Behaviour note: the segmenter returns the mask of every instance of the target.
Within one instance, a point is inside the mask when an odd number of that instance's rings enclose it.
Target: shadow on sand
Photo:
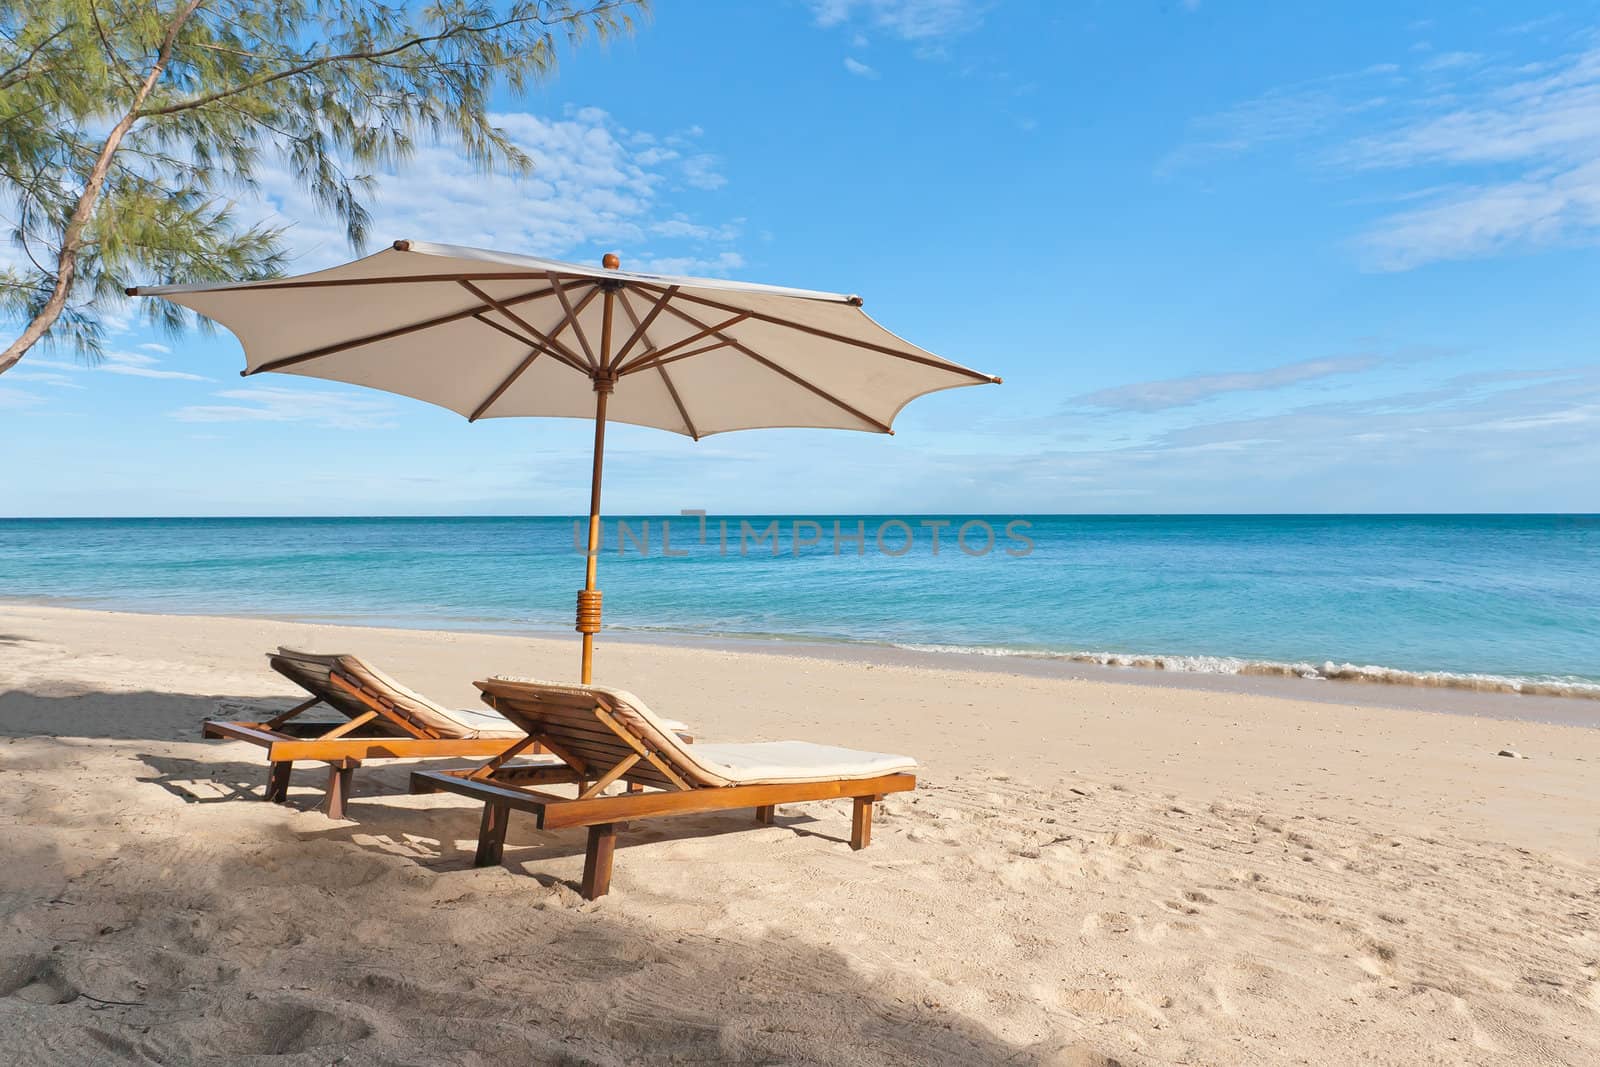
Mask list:
[[[312,830],[251,820],[231,823],[235,837],[195,833],[195,818],[227,819],[219,810],[99,826],[92,851],[55,804],[12,804],[13,836],[0,877],[0,1062],[180,1062],[271,1055],[281,1064],[733,1063],[1047,1063],[1104,1067],[1115,1061],[1070,1040],[1015,1045],[945,1004],[949,988],[909,964],[866,966],[822,944],[819,931],[772,924],[759,937],[715,936],[613,896],[591,906],[578,901],[569,884],[544,875],[509,893],[493,871],[467,875],[478,816],[476,806],[403,800],[410,764],[363,767],[349,811],[357,821]],[[19,797],[38,796],[84,753],[82,738],[105,739],[110,749],[149,769],[135,779],[192,803],[259,804],[266,766],[218,743],[214,759],[161,751],[163,740],[194,742],[217,697],[155,692],[57,697],[10,691],[0,695],[0,734],[36,739],[18,754]],[[514,869],[583,852],[583,832],[537,833],[529,820],[513,820],[505,860]],[[732,812],[637,824],[618,844],[748,831],[752,813]],[[310,808],[321,800],[314,766],[296,778],[291,804]],[[130,700],[155,702],[162,714],[118,715]],[[796,810],[778,821],[800,833],[810,820]],[[825,896],[837,887],[796,885],[792,891]]]

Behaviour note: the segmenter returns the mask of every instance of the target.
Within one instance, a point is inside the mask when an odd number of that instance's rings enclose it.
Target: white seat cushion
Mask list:
[[[498,738],[502,737],[515,739],[525,736],[524,732],[502,716],[492,711],[482,711],[466,709],[441,709],[440,713],[447,716],[466,729],[477,734],[479,737]]]
[[[524,732],[503,716],[493,710],[441,709],[441,713],[447,715],[469,729],[476,731],[482,736],[498,737],[502,735],[515,738],[525,736]],[[676,720],[662,720],[664,726],[676,733],[689,733],[689,726]]]
[[[778,741],[758,743],[697,743],[692,750],[697,761],[736,784],[776,784],[871,778],[889,774],[914,771],[918,766],[916,760],[905,756],[863,751],[798,741]]]
[[[459,712],[450,712],[451,717],[458,718],[462,721],[476,721],[481,720],[485,723],[495,723],[489,729],[513,729],[520,735],[523,730],[509,724],[510,720],[491,708],[485,712],[468,712],[464,709]],[[690,725],[671,718],[662,718],[658,716],[656,720],[663,726],[676,734],[690,733]],[[531,681],[531,678],[516,678],[505,675],[493,675],[498,681]]]

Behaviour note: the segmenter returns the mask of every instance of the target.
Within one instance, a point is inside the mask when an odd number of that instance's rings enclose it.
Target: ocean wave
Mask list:
[[[1389,685],[1539,696],[1571,697],[1600,700],[1600,683],[1554,678],[1524,678],[1491,674],[1438,671],[1411,671],[1388,667],[1328,661],[1321,663],[1254,660],[1222,656],[1137,654],[1106,652],[1058,652],[1005,648],[909,643],[894,643],[894,647],[914,652],[1037,659],[1090,664],[1106,667],[1169,671],[1183,673],[1294,678],[1307,680]]]

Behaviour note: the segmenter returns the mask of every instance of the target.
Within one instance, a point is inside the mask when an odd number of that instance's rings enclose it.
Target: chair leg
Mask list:
[[[775,822],[776,806],[774,805],[758,806],[755,810],[755,819],[758,824],[765,825],[771,825]]]
[[[480,825],[480,833],[474,860],[474,867],[498,865],[502,859],[510,807],[504,804],[486,803]]]
[[[350,793],[354,767],[333,765],[330,769],[326,797],[323,809],[330,819],[346,819],[345,805]]]
[[[865,849],[870,843],[874,796],[854,797],[854,805],[850,846],[855,850]]]
[[[293,765],[292,761],[275,761],[270,764],[269,776],[265,794],[263,799],[269,802],[280,803],[285,803],[287,799],[291,772]]]
[[[615,823],[592,825],[589,830],[581,889],[581,895],[586,899],[592,900],[604,895],[609,891],[609,886],[617,828]]]

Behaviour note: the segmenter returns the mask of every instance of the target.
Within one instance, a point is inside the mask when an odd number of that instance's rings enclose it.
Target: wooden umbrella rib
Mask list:
[[[676,284],[667,288],[658,299],[642,321],[635,316],[631,307],[626,300],[626,288],[620,291],[629,315],[635,326],[635,330],[617,351],[611,360],[613,366],[620,367],[633,346],[643,338],[645,332],[665,308],[667,303],[676,295],[679,289]]]
[[[540,355],[547,352],[555,358],[583,374],[588,373],[573,355],[564,352],[554,338],[594,296],[597,289],[588,293],[575,310],[558,323],[551,335],[547,337],[507,310],[496,308],[527,328],[542,340],[533,344],[531,352],[478,408],[469,417],[469,422],[474,422],[481,418],[520,377]],[[518,336],[515,332],[482,315],[475,316],[479,321],[513,337]]]
[[[476,316],[489,309],[492,305],[481,305],[354,339],[335,343],[305,352],[272,360],[258,367],[241,372],[243,376],[273,371],[366,345],[445,325]],[[556,287],[520,295],[504,301],[507,306],[529,302],[560,291],[559,282]]]
[[[674,384],[661,364],[656,362],[654,365],[659,372],[663,382],[680,416],[693,439],[698,441],[700,436]],[[619,294],[625,313],[636,328],[636,336],[643,338],[644,342],[654,350],[654,345],[644,333],[650,322],[648,317],[642,324],[624,290]],[[665,301],[657,305],[657,310],[663,309]]]
[[[386,277],[368,277],[341,279],[262,281],[193,289],[194,294],[251,291],[270,291],[403,284],[451,283],[463,280],[481,281],[504,280],[549,280],[550,272],[522,271],[451,273]],[[187,295],[180,293],[169,294],[149,291],[142,287],[132,287],[126,294],[132,296],[150,296]],[[560,274],[559,277],[588,281],[583,275]]]
[[[680,415],[694,440],[698,441],[701,436],[690,417],[682,400],[674,384],[668,375],[665,367],[657,363],[654,368],[659,372],[663,382]]]
[[[729,342],[725,340],[717,340],[712,343],[686,352],[676,352],[663,358],[643,358],[635,360],[628,368],[621,372],[624,376],[633,373],[667,365],[690,357],[729,347]]]
[[[715,333],[717,337],[742,354],[809,391],[879,431],[888,434],[894,434],[891,427],[869,416],[818,386],[731,338]],[[698,327],[704,328],[705,324],[681,309],[672,306],[667,309],[673,314]]]
[[[479,406],[469,417],[469,422],[476,422],[494,404],[547,349],[542,346],[535,346],[519,364]]]
[[[632,365],[625,366],[621,373],[625,374],[637,369],[643,369],[645,365],[656,362],[686,346],[733,326],[749,317],[748,313],[741,313],[731,317],[718,325],[704,328],[696,333],[658,349],[653,349],[637,358]],[[709,351],[709,348],[697,351]]]
[[[920,364],[987,383],[997,382],[995,378],[984,373],[927,356],[904,352],[891,347],[851,337],[759,312],[745,312],[749,318],[883,354],[899,359]],[[725,311],[740,311],[738,307],[695,295],[680,292],[678,299]],[[639,287],[648,291],[660,291],[659,287],[641,283]]]
[[[576,317],[593,298],[598,289],[592,289],[575,308],[562,299],[568,315],[547,335],[510,309],[503,303],[469,282],[461,282],[462,285],[496,310],[526,331],[540,343],[567,357],[573,366],[580,366],[581,362],[576,354],[556,339],[567,324],[576,322]]]
[[[586,336],[577,320],[577,314],[570,300],[564,291],[559,291],[558,296],[564,308],[573,321],[574,332],[587,359],[592,369],[596,371],[600,369],[600,363],[596,358]],[[552,285],[558,285],[557,276],[552,273],[549,277]],[[593,292],[600,292],[600,286],[596,282]]]
[[[484,325],[496,330],[522,344],[532,347],[543,347],[540,342],[489,318],[481,313],[473,317]],[[547,349],[548,353],[560,363],[587,377],[590,373],[589,369],[579,361],[573,360],[554,349]]]

